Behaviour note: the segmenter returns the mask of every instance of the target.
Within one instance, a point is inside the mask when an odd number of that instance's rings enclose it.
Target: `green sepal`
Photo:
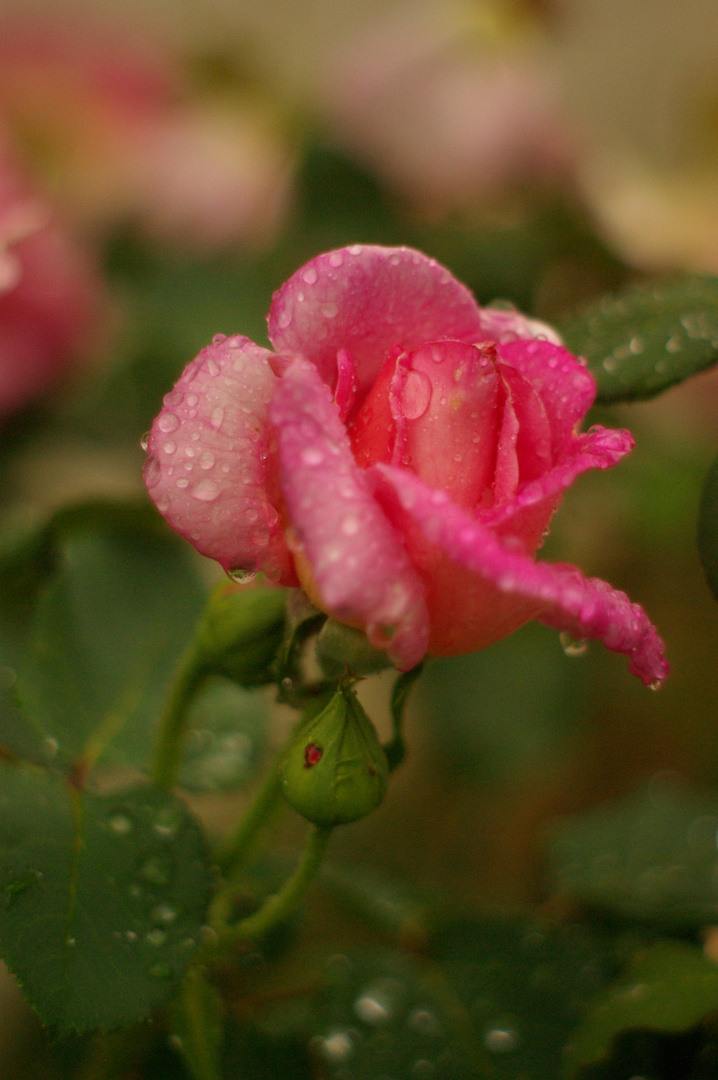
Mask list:
[[[354,674],[362,676],[373,674],[393,666],[385,651],[375,648],[368,640],[364,632],[329,618],[321,629],[317,638],[316,651],[317,659],[325,675],[330,678],[339,678],[348,670]]]
[[[227,583],[219,586],[211,596],[194,644],[195,667],[204,673],[222,675],[245,687],[261,686],[273,682],[273,664],[283,639],[286,609],[286,590],[278,588],[243,587]]]
[[[327,705],[311,719],[301,722],[298,731],[279,764],[279,773],[283,793],[292,806],[309,821],[325,827],[348,823],[366,816],[382,801],[388,785],[388,764],[373,725],[352,689],[353,679],[344,679]]]

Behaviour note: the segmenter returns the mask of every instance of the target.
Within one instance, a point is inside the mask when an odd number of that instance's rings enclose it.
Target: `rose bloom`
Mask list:
[[[13,412],[52,388],[96,344],[102,320],[103,292],[100,277],[89,256],[56,219],[49,204],[33,191],[0,138],[0,417]]]
[[[582,434],[575,430],[596,396],[593,377],[559,343],[553,330],[513,312],[479,308],[469,291],[433,260],[409,249],[358,245],[319,256],[298,271],[275,293],[269,316],[270,351],[241,336],[219,336],[186,368],[151,428],[144,476],[151,496],[171,526],[238,579],[259,571],[285,585],[301,584],[315,603],[336,619],[358,627],[403,670],[416,665],[424,655],[452,655],[486,647],[533,618],[580,638],[596,638],[629,657],[631,670],[647,684],[660,685],[668,670],[660,638],[640,607],[601,580],[587,579],[575,567],[536,562],[534,556],[563,492],[584,470],[613,466],[633,445],[629,433],[596,427]]]

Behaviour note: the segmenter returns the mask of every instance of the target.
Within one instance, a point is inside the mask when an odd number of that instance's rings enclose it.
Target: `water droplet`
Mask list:
[[[167,939],[167,935],[165,931],[159,928],[154,928],[145,935],[145,939],[147,943],[153,946],[158,947],[164,944]]]
[[[518,1035],[516,1031],[510,1028],[504,1028],[498,1027],[487,1030],[484,1036],[484,1043],[489,1052],[502,1054],[513,1051],[518,1046]]]
[[[172,874],[172,862],[169,856],[154,855],[147,859],[142,866],[140,873],[146,880],[153,884],[165,886],[170,882]]]
[[[278,315],[277,324],[280,329],[287,329],[290,325],[292,321],[292,312],[285,306]]]
[[[328,302],[321,305],[320,309],[324,317],[330,319],[336,317],[338,310],[337,304],[332,302]]]
[[[140,440],[140,445],[142,450],[146,452],[148,448],[149,440],[150,436],[150,432],[145,432]]]
[[[410,1028],[418,1034],[426,1036],[435,1036],[439,1034],[440,1030],[440,1024],[435,1014],[425,1009],[416,1009],[411,1013],[407,1019],[407,1023]]]
[[[127,941],[132,943],[136,941],[138,936],[136,932],[128,929],[125,933],[125,937]]]
[[[166,434],[168,434],[176,430],[180,426],[180,422],[176,414],[169,412],[161,414],[157,422],[158,429]]]
[[[321,1040],[319,1047],[323,1057],[329,1062],[334,1063],[342,1062],[348,1059],[353,1050],[353,1042],[350,1033],[346,1031],[340,1030],[331,1033]]]
[[[602,362],[602,366],[606,371],[610,373],[614,371],[618,368],[618,361],[614,356],[609,356],[604,358]]]
[[[209,470],[215,465],[215,456],[211,451],[207,450],[200,453],[199,462],[200,468],[204,470]]]
[[[212,344],[216,345],[223,344],[226,340],[226,335],[220,333],[213,336]]]
[[[635,355],[639,355],[644,351],[645,345],[644,339],[640,335],[636,335],[630,340],[629,346],[630,352]]]
[[[176,407],[183,401],[183,392],[175,389],[175,390],[168,392],[163,399],[163,404],[170,408]]]
[[[354,1011],[358,1018],[368,1025],[375,1025],[383,1023],[391,1019],[393,1011],[393,1003],[387,994],[380,989],[372,989],[361,995],[354,1003]]]
[[[192,491],[192,497],[200,501],[209,502],[216,500],[220,493],[220,488],[217,482],[209,478],[204,478],[196,485]]]
[[[53,758],[58,754],[59,748],[59,744],[58,740],[50,736],[43,741],[43,750],[46,757]]]
[[[133,825],[132,820],[126,814],[118,813],[112,816],[109,820],[109,826],[112,832],[119,836],[123,836],[128,834],[132,831]]]
[[[649,688],[653,691],[659,691],[663,686],[663,680],[658,679],[649,684]]]
[[[211,426],[217,431],[221,428],[224,418],[224,408],[217,406],[219,407],[214,408],[211,414],[210,419]]]
[[[154,487],[159,481],[161,477],[161,469],[160,464],[157,458],[153,456],[148,458],[145,463],[143,470],[143,478],[145,483],[148,488]]]
[[[363,249],[362,245],[356,244],[357,245],[352,245],[347,248],[348,252],[353,256],[357,256],[361,254]]]
[[[231,567],[226,572],[231,579],[237,583],[244,584],[251,582],[256,576],[258,570],[244,567]]]
[[[588,642],[584,639],[577,639],[567,632],[563,631],[559,636],[561,646],[565,654],[570,657],[576,657],[584,655],[588,648]]]
[[[425,414],[431,400],[432,392],[432,385],[425,372],[410,370],[407,374],[401,394],[401,401],[405,416],[407,420],[416,420]]]
[[[343,264],[343,257],[341,253],[336,251],[329,254],[328,260],[330,265],[335,268],[340,268]]]
[[[321,450],[317,447],[305,447],[301,452],[300,456],[303,463],[309,466],[318,466],[323,462],[324,456]]]
[[[312,265],[303,272],[302,277],[303,281],[308,285],[312,285],[316,283],[318,276],[316,270]]]
[[[207,369],[211,376],[216,377],[220,372],[220,368],[216,361],[211,358],[207,358],[206,365]]]
[[[155,906],[151,912],[151,917],[152,921],[160,923],[168,924],[172,922],[176,919],[178,912],[168,904],[164,903]]]
[[[166,839],[174,837],[177,833],[182,823],[182,814],[175,806],[171,805],[160,808],[155,818],[153,825],[154,832]]]
[[[186,489],[189,485],[189,479],[185,477],[179,477],[175,482],[175,486],[180,489]]]

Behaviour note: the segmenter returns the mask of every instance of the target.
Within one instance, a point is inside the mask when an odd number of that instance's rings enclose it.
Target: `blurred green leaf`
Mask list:
[[[134,1023],[168,998],[183,976],[197,943],[210,894],[210,865],[200,827],[182,802],[154,788],[139,786],[105,795],[75,791],[60,778],[37,767],[0,765],[0,949],[44,1023],[61,1035]]]
[[[718,965],[705,957],[698,947],[681,942],[668,940],[658,942],[636,955],[622,979],[602,994],[583,1020],[566,1050],[565,1076],[575,1078],[584,1067],[607,1057],[614,1041],[619,1034],[633,1028],[648,1029],[666,1032],[679,1032],[693,1027],[707,1015],[718,1008]]]
[[[266,745],[267,698],[259,693],[243,690],[224,679],[213,679],[200,691],[190,707],[187,733],[183,748],[183,759],[179,782],[181,786],[192,791],[231,790],[244,786],[253,777]]]
[[[563,1049],[589,1001],[617,972],[617,958],[613,941],[600,939],[579,926],[559,927],[522,918],[480,916],[453,921],[437,930],[414,957],[385,949],[332,956],[326,963],[326,986],[314,1003],[308,1045],[319,1067],[334,1075],[338,1069],[346,1080],[374,1080],[379,1076],[405,1076],[438,1080],[505,1080],[528,1075],[534,1080],[555,1080],[560,1071]]]
[[[706,477],[700,504],[697,539],[699,553],[708,583],[714,595],[718,601],[718,459],[716,459]]]
[[[652,920],[664,926],[687,928],[702,926],[718,919],[718,796],[695,793],[654,782],[623,802],[599,808],[557,824],[551,835],[551,857],[557,886],[581,902],[629,919]]]
[[[646,399],[718,362],[718,277],[707,276],[683,278],[669,283],[635,285],[601,299],[558,324],[568,350],[585,357],[598,385],[598,400],[604,402]]]
[[[144,768],[149,754],[155,722],[180,657],[194,630],[206,598],[188,547],[163,530],[141,528],[111,517],[85,520],[81,526],[56,531],[51,556],[55,569],[38,593],[27,629],[27,649],[18,664],[15,689],[25,714],[44,737],[53,757],[66,764],[88,753],[91,765],[111,745],[114,758]]]

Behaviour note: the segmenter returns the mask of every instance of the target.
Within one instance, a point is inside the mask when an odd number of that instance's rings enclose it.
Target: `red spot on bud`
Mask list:
[[[317,764],[321,758],[323,753],[323,748],[313,743],[308,743],[305,749],[304,756],[304,762],[305,768],[310,768]]]

